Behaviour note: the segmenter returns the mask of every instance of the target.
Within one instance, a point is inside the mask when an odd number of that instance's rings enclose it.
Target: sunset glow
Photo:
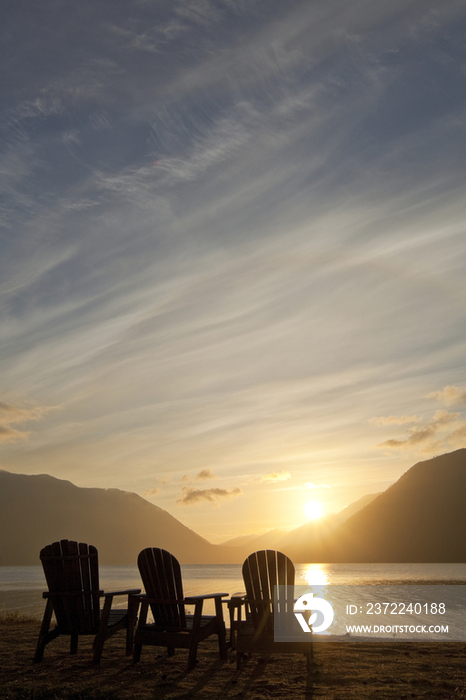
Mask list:
[[[319,518],[323,515],[323,507],[321,502],[314,500],[308,500],[305,505],[305,511],[306,515],[309,520],[315,520]]]

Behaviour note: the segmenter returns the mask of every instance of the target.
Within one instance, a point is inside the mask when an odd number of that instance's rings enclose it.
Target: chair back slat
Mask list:
[[[96,548],[90,545],[73,541],[61,540],[45,547],[41,550],[40,557],[51,598],[57,624],[63,633],[74,634],[90,634],[95,633],[98,627],[100,618],[100,604],[98,570],[98,557]],[[78,595],[68,595],[74,592]],[[67,594],[60,597],[60,593]]]
[[[273,614],[274,595],[278,596],[277,601],[280,611],[290,610],[289,605],[293,606],[295,569],[292,561],[282,553],[271,550],[263,550],[253,553],[245,560],[242,571],[251,617],[255,630],[259,633],[273,634],[274,619]],[[276,588],[276,586],[286,586],[286,588]]]
[[[156,599],[161,602],[151,603],[151,608],[155,624],[159,627],[165,629],[174,629],[186,626],[186,621],[182,581],[180,564],[174,556],[165,550],[158,548],[146,548],[138,555],[138,566],[146,594],[150,598]]]

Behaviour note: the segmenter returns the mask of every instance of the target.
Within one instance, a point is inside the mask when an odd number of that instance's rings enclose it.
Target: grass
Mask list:
[[[457,643],[348,643],[315,645],[315,664],[312,676],[306,677],[304,657],[294,655],[282,655],[263,661],[253,656],[238,675],[234,651],[230,651],[228,661],[220,662],[216,641],[213,637],[200,645],[197,666],[191,673],[186,672],[187,652],[178,650],[174,657],[167,657],[165,650],[152,647],[143,649],[141,662],[135,666],[124,654],[124,633],[119,633],[106,642],[100,667],[92,667],[92,638],[80,638],[78,655],[69,655],[69,639],[59,637],[47,646],[43,660],[39,665],[32,662],[41,621],[13,613],[0,613],[0,700],[155,700],[312,700],[332,700],[343,697],[347,700],[400,700],[415,698],[466,700],[466,645]]]
[[[28,615],[16,610],[11,611],[7,611],[0,608],[0,626],[3,625],[18,623],[32,624],[33,623],[37,625],[38,621],[37,618]]]

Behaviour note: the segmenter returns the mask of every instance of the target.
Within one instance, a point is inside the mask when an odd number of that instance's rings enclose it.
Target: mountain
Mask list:
[[[114,489],[82,488],[47,475],[29,476],[0,471],[0,565],[33,565],[38,563],[39,551],[44,545],[59,539],[72,539],[93,544],[98,548],[101,564],[135,564],[139,551],[148,545],[168,549],[183,563],[241,563],[250,552],[264,548],[279,548],[296,562],[411,562],[466,562],[466,448],[416,464],[384,493],[364,497],[339,513],[309,523],[286,534],[276,530],[256,537],[235,538],[229,545],[213,545],[182,524],[168,513],[135,494]]]
[[[279,544],[279,543],[289,530],[277,529],[279,528],[262,533],[257,533],[246,535],[236,537],[223,542],[223,546],[236,547],[254,547],[249,551],[264,549],[277,549]]]
[[[297,561],[350,562],[379,562],[383,563],[398,562],[466,562],[466,448],[416,464],[387,490],[329,534],[324,534],[305,546],[294,543],[287,551]]]
[[[375,494],[369,494],[362,497],[356,501],[352,503],[341,511],[336,514],[335,525],[339,525],[347,520],[353,515],[361,510],[374,500],[382,494],[379,493]]]
[[[38,565],[40,549],[47,544],[60,539],[83,541],[96,546],[99,552],[99,561],[103,564],[135,564],[139,551],[148,546],[156,546],[169,550],[183,563],[230,563],[239,560],[235,550],[212,544],[182,524],[168,513],[135,494],[116,489],[80,488],[67,481],[58,479],[48,475],[27,475],[15,474],[0,470],[0,565]]]

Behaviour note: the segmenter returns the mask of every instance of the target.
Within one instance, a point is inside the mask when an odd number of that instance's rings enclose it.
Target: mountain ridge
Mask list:
[[[134,493],[112,488],[82,488],[47,474],[34,475],[14,474],[0,469],[0,565],[37,565],[40,549],[50,542],[61,539],[71,539],[88,542],[98,547],[101,564],[134,564],[141,549],[148,546],[161,547],[170,551],[183,563],[210,564],[241,563],[251,551],[263,548],[279,548],[296,562],[380,563],[415,562],[466,562],[466,449],[462,448],[415,464],[383,493],[364,497],[348,507],[349,517],[338,524],[338,514],[319,523],[314,521],[283,535],[272,532],[252,538],[246,536],[241,546],[212,544],[162,509]]]
[[[158,546],[171,550],[183,563],[230,563],[234,557],[228,549],[211,543],[185,526],[167,512],[134,493],[117,489],[85,488],[75,486],[72,482],[61,480],[46,474],[36,475],[14,474],[0,469],[0,565],[25,565],[38,563],[39,550],[45,545],[60,538],[83,541],[93,544],[98,548],[101,564],[134,564],[140,550],[148,546]]]

